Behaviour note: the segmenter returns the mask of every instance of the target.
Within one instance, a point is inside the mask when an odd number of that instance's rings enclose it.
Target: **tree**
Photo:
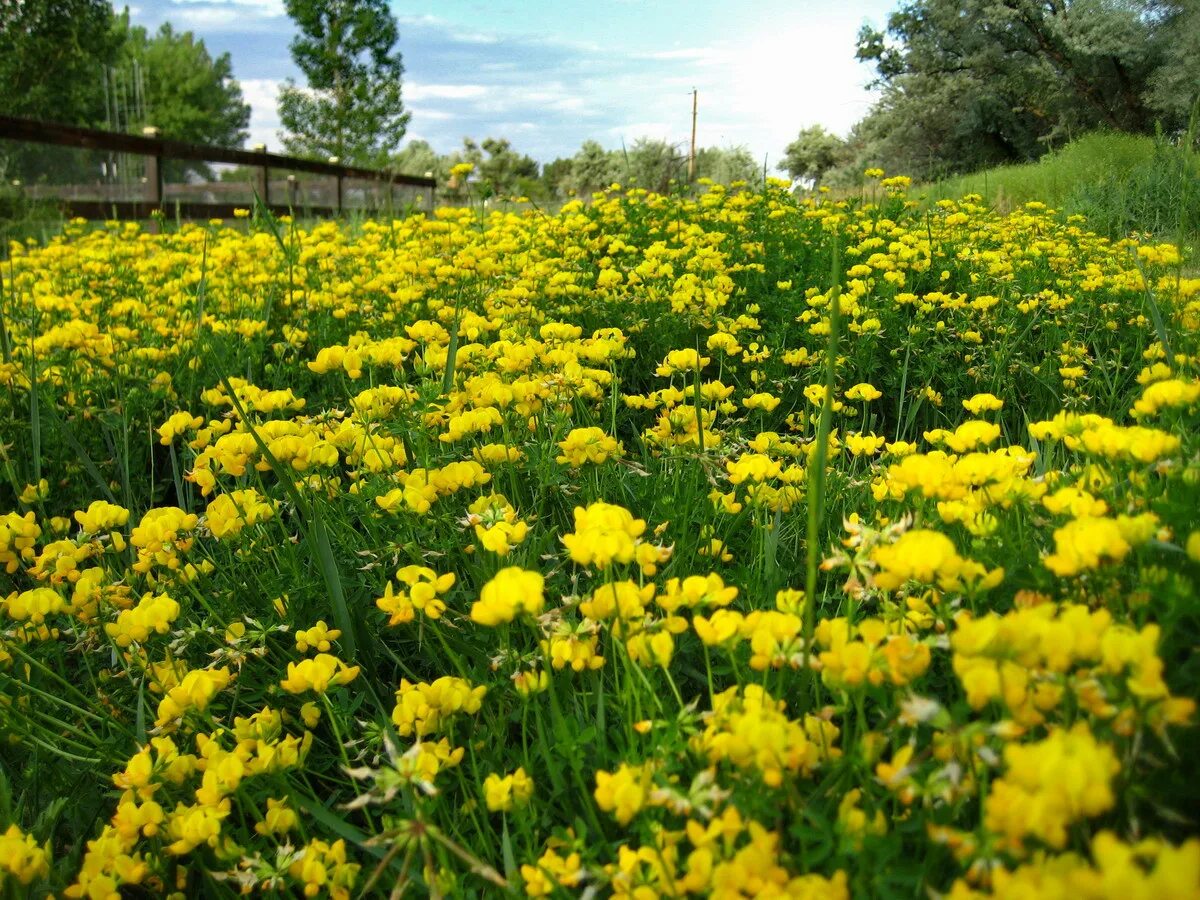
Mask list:
[[[511,196],[522,192],[521,186],[538,177],[539,171],[538,163],[529,156],[517,153],[507,139],[485,138],[481,145],[482,150],[487,153],[487,158],[480,163],[478,171],[481,182],[486,185],[492,196]]]
[[[165,22],[154,36],[149,36],[143,27],[129,27],[120,58],[127,71],[138,65],[142,74],[144,122],[130,124],[152,124],[167,138],[232,147],[241,146],[246,140],[251,108],[244,101],[239,83],[233,78],[230,55],[226,53],[212,59],[204,43],[189,32],[176,32]],[[211,168],[200,162],[168,160],[164,174],[168,180],[182,179],[191,171],[211,178]]]
[[[233,77],[230,54],[224,53],[213,60],[204,43],[189,32],[175,32],[169,23],[164,23],[152,38],[142,27],[130,28],[122,50],[122,59],[129,63],[136,61],[144,71],[146,122],[159,128],[163,135],[175,139],[233,147],[241,146],[246,139],[251,109],[244,101],[240,85]]]
[[[798,138],[787,145],[781,166],[793,180],[802,179],[811,181],[816,188],[825,175],[839,160],[844,151],[845,143],[842,139],[828,132],[821,125],[814,125],[800,130]]]
[[[4,114],[76,125],[95,126],[104,123],[104,67],[113,62],[119,43],[112,10],[108,0],[0,0],[0,93]],[[83,155],[67,148],[35,147],[2,143],[0,165],[4,177],[31,180],[53,173],[65,178],[76,178],[86,166]]]
[[[285,0],[287,10],[300,31],[290,46],[292,57],[307,79],[307,87],[301,87],[289,78],[279,97],[279,116],[285,130],[282,141],[290,153],[316,158],[338,157],[342,162],[370,166],[384,165],[405,134],[410,115],[404,109],[401,93],[403,66],[397,46],[399,38],[397,24],[385,0]]]
[[[1167,131],[1181,131],[1186,129],[1193,111],[1200,102],[1200,54],[1195,50],[1200,37],[1200,2],[1183,0],[1163,0],[1156,9],[1160,26],[1157,30],[1158,42],[1161,48],[1162,62],[1150,79],[1149,103],[1163,116]]]
[[[744,145],[728,148],[711,147],[698,149],[696,156],[696,167],[697,177],[708,178],[715,182],[727,185],[737,181],[753,183],[762,181],[762,169]]]
[[[543,165],[541,172],[541,179],[545,195],[549,197],[558,197],[564,195],[568,189],[567,184],[570,178],[572,170],[572,159],[568,157],[561,157]]]
[[[114,30],[114,16],[109,0],[0,0],[0,92],[6,114],[78,125],[95,125],[102,121],[104,113],[102,68],[114,60],[121,39]]]
[[[669,190],[671,181],[681,179],[686,173],[686,157],[674,146],[664,141],[643,137],[637,139],[624,155],[625,179],[632,185],[652,191],[663,193]]]
[[[392,157],[390,167],[399,173],[418,176],[432,175],[441,182],[445,181],[445,170],[448,171],[449,166],[443,166],[436,152],[428,142],[423,140],[411,140]]]
[[[874,151],[903,158],[919,166],[909,174],[931,177],[1003,162],[1031,160],[1074,135],[1099,127],[1138,132],[1153,130],[1154,114],[1146,99],[1150,79],[1161,60],[1161,46],[1155,39],[1160,17],[1154,13],[1158,0],[910,0],[890,16],[885,31],[863,28],[858,38],[857,57],[875,64],[883,96],[871,114]]]
[[[576,192],[580,197],[586,197],[609,186],[619,178],[620,169],[617,155],[604,149],[599,143],[593,140],[586,140],[572,159],[569,173],[564,182],[567,190]]]

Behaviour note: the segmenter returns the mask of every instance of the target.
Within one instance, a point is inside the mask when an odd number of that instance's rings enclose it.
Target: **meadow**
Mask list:
[[[908,179],[875,173],[863,199],[795,198],[778,181],[673,197],[617,188],[557,211],[448,209],[389,220],[303,224],[252,210],[237,221],[162,227],[74,222],[53,239],[13,244],[0,276],[0,881],[7,896],[424,896],[1185,898],[1200,893],[1196,701],[1200,688],[1200,284],[1172,244],[1097,236],[1084,219],[1032,202],[1001,216],[972,195],[927,206],[908,199]]]

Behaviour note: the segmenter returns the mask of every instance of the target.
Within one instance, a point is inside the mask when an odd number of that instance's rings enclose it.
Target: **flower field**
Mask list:
[[[0,296],[0,880],[8,896],[427,896],[1184,898],[1200,895],[1200,787],[1195,708],[1200,682],[1200,286],[1171,245],[1103,239],[1039,203],[1002,218],[971,197],[926,208],[906,197],[907,178],[876,179],[861,201],[796,200],[778,183],[677,198],[617,189],[557,212],[448,209],[391,221],[305,225],[265,215],[147,232],[130,223],[74,224],[44,245],[13,245]]]

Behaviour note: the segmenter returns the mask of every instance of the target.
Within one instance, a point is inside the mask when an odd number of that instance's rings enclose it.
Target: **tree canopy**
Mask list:
[[[882,97],[849,137],[855,166],[881,162],[919,177],[931,177],[1003,163],[1032,160],[1073,137],[1100,128],[1147,134],[1159,126],[1182,128],[1197,91],[1196,14],[1190,0],[908,0],[889,16],[885,29],[863,28],[857,40],[857,58],[874,64]]]
[[[286,0],[286,8],[299,30],[290,47],[293,58],[307,79],[306,87],[289,78],[279,97],[279,116],[285,130],[283,142],[290,153],[317,158],[336,157],[346,163],[380,167],[398,149],[410,117],[402,102],[403,61],[397,47],[399,36],[397,23],[385,0]]]
[[[147,123],[158,127],[164,134],[176,139],[216,144],[222,146],[240,146],[246,140],[251,108],[244,101],[240,85],[233,77],[231,57],[227,52],[215,58],[211,57],[204,43],[190,32],[176,32],[169,23],[165,23],[152,36],[142,27],[131,27],[121,49],[121,61],[128,64],[136,61],[148,75],[144,80]]]
[[[838,161],[844,149],[844,141],[819,125],[814,125],[801,130],[797,138],[785,148],[783,161],[781,166],[793,180],[801,179],[812,181],[814,185],[819,184],[824,176]]]
[[[250,111],[235,80],[229,53],[213,58],[202,41],[189,32],[177,32],[167,23],[151,36],[143,27],[130,26],[128,12],[115,16],[107,0],[0,0],[0,88],[8,114],[68,124],[135,131],[154,124],[166,137],[236,147],[245,140]],[[88,155],[66,148],[19,146],[5,148],[7,176],[31,179],[52,173],[66,180],[91,176],[96,165]],[[196,164],[174,164],[174,177],[180,177]],[[136,92],[120,90],[136,83]]]
[[[11,115],[91,126],[104,122],[102,66],[114,60],[123,38],[115,28],[116,19],[108,0],[0,0],[0,87],[6,112]]]

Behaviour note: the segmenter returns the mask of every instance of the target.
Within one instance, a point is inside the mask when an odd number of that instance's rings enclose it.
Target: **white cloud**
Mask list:
[[[249,9],[261,14],[270,15],[282,15],[286,12],[282,0],[170,0],[172,6],[185,7],[197,5],[226,6],[238,7],[244,10]]]
[[[884,2],[872,0],[863,4],[796,4],[797,14],[735,18],[718,28],[663,30],[661,16],[624,11],[618,15],[645,21],[645,33],[630,41],[610,40],[594,29],[549,25],[531,16],[527,27],[539,33],[520,33],[521,22],[491,29],[485,16],[455,22],[439,15],[400,16],[401,45],[408,74],[403,86],[404,102],[412,114],[410,138],[423,137],[442,153],[458,147],[462,135],[512,137],[518,149],[544,161],[572,154],[586,138],[596,138],[612,149],[646,136],[682,145],[691,135],[691,89],[699,90],[698,143],[702,146],[746,146],[760,160],[767,154],[773,164],[799,129],[815,122],[843,135],[869,107],[872,96],[862,88],[870,73],[853,59],[853,46],[865,6]],[[240,79],[252,110],[250,143],[265,142],[274,150],[280,147],[276,97],[284,76],[296,72],[285,46],[294,29],[280,0],[138,0],[140,20],[152,25],[164,19],[212,38],[210,48],[232,51],[235,71],[260,77]]]
[[[449,112],[424,107],[410,106],[408,110],[416,121],[452,121],[457,117]]]
[[[278,134],[280,126],[277,110],[277,98],[279,90],[283,83],[283,79],[247,79],[239,81],[245,101],[252,107],[249,128],[249,135],[246,145],[251,147],[257,144],[265,144],[273,152],[281,152],[281,141]]]
[[[647,121],[622,124],[605,129],[606,134],[614,138],[621,139],[628,145],[640,137],[647,137],[655,139],[666,139],[670,138],[671,126],[663,121],[654,122]]]
[[[403,93],[405,98],[418,102],[433,99],[443,99],[458,100],[480,98],[488,92],[488,86],[479,84],[431,84],[409,81],[403,85]]]
[[[174,0],[166,5],[159,4],[156,11],[180,30],[192,30],[202,34],[225,34],[261,31],[265,27],[278,27],[280,19],[286,19],[286,10],[281,0]]]

